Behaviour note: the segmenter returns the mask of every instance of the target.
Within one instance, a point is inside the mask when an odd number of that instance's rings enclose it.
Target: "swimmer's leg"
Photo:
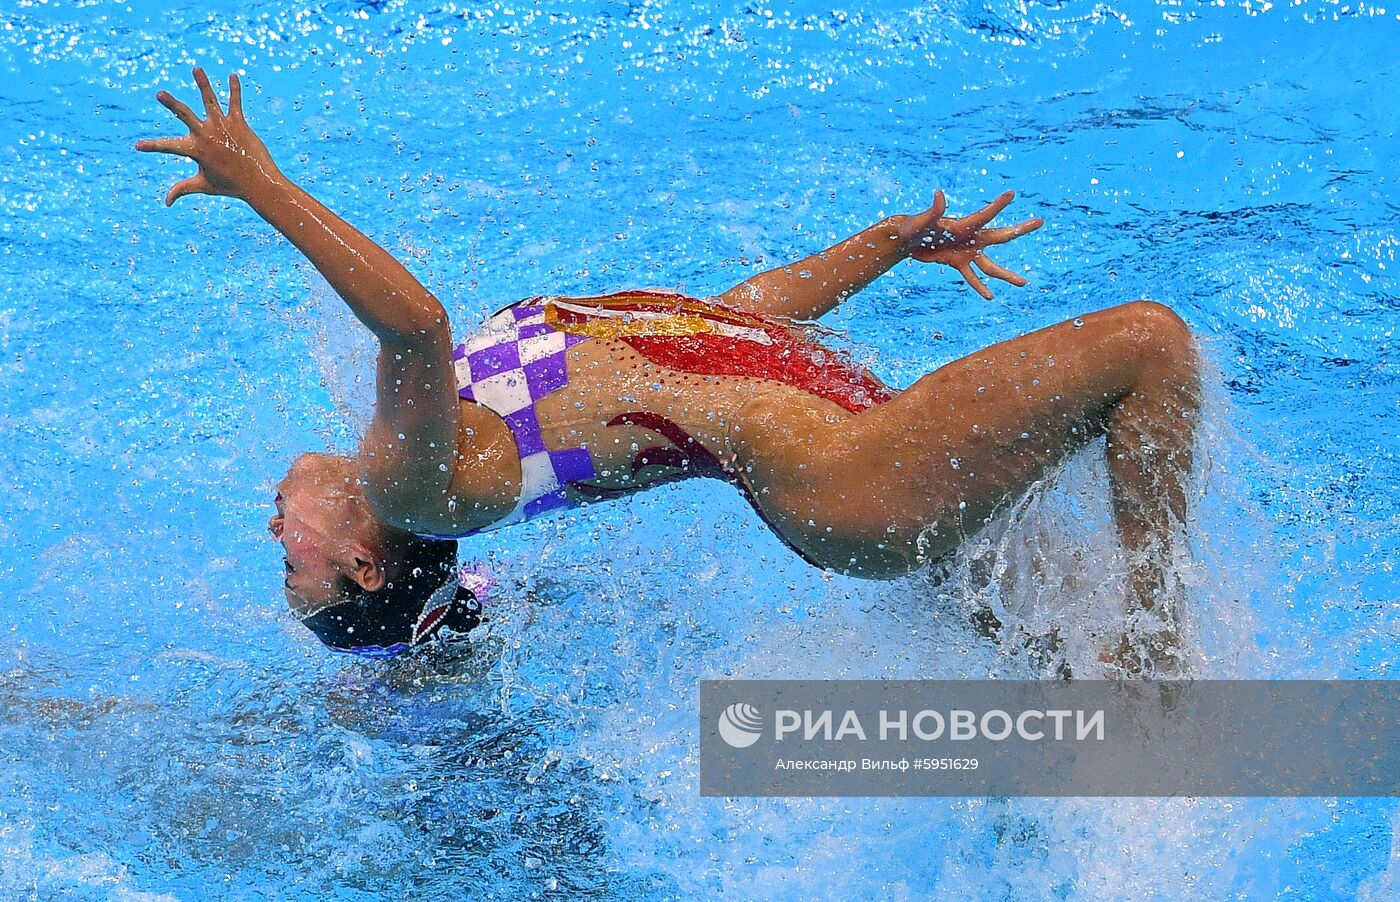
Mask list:
[[[895,575],[945,553],[984,525],[1008,498],[1018,495],[1089,440],[1106,433],[1114,518],[1132,566],[1132,594],[1139,609],[1153,611],[1166,600],[1166,552],[1183,518],[1199,387],[1195,345],[1186,325],[1166,307],[1139,301],[1095,313],[992,346],[935,370],[893,400],[854,417],[821,402],[782,398],[750,402],[733,433],[736,456],[751,491],[773,525],[812,558],[833,569],[874,577]]]

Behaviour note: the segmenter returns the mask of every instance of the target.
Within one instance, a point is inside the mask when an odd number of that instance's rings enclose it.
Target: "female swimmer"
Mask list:
[[[1145,301],[1121,305],[999,343],[939,368],[900,393],[805,336],[798,322],[820,317],[904,259],[949,265],[986,299],[992,295],[975,271],[1020,287],[1026,280],[988,260],[987,249],[1039,228],[1039,218],[1001,229],[987,226],[1013,199],[1010,191],[969,217],[946,218],[943,194],[924,212],[889,218],[810,258],[754,276],[706,302],[667,292],[637,291],[586,298],[536,297],[506,307],[455,350],[444,307],[401,264],[287,178],[245,120],[238,77],[230,75],[226,112],[202,69],[194,69],[205,118],[163,90],[157,99],[190,130],[185,136],[140,141],[136,149],[188,157],[199,170],[170,188],[166,204],[190,193],[239,197],[306,255],[379,342],[376,408],[356,458],[305,453],[280,481],[271,531],[285,548],[286,598],[331,648],[386,655],[425,640],[445,623],[464,630],[477,622],[481,586],[454,572],[457,538],[554,510],[695,475],[730,480],[789,547],[815,566],[869,578],[894,577],[948,552],[1075,449],[1105,435],[1114,520],[1130,562],[1129,613],[1160,622],[1158,646],[1175,647],[1167,548],[1183,519],[1198,390],[1197,357],[1188,327],[1166,307]]]

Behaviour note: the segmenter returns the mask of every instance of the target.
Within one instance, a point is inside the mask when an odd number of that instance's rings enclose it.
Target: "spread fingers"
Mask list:
[[[241,120],[243,116],[241,93],[241,81],[236,73],[229,74],[229,101],[228,108],[230,116]]]
[[[207,118],[211,120],[216,120],[223,117],[223,112],[207,75],[202,68],[196,67],[193,72],[195,80],[201,94]]]
[[[964,263],[957,266],[959,272],[971,287],[973,287],[984,299],[993,300],[993,294],[968,263]]]
[[[189,157],[192,153],[192,143],[188,136],[175,138],[142,139],[138,141],[135,146],[137,151],[164,153]]]
[[[1016,286],[1021,287],[1027,284],[1027,280],[1018,274],[999,265],[992,261],[984,254],[980,254],[974,258],[973,263],[985,274],[990,277],[1002,280]]]
[[[193,132],[198,130],[201,123],[198,118],[188,106],[163,89],[157,93],[157,100],[170,111],[185,125]]]
[[[1015,191],[1007,191],[980,210],[962,219],[961,223],[970,226],[975,229],[980,229],[998,215],[1015,197]]]
[[[1036,217],[1012,226],[982,230],[978,235],[984,244],[1002,244],[1039,229],[1045,222],[1041,217]]]
[[[933,205],[931,209],[933,221],[936,221],[943,216],[946,211],[946,198],[942,190],[936,190]]]

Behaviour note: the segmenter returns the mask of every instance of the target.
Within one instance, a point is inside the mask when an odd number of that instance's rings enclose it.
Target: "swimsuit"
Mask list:
[[[625,495],[629,490],[604,490],[586,484],[597,475],[588,449],[582,446],[551,450],[543,442],[536,404],[568,384],[567,349],[591,338],[622,340],[652,363],[692,374],[762,378],[791,385],[858,413],[893,397],[894,393],[846,355],[820,346],[783,322],[666,292],[634,291],[589,298],[530,298],[501,310],[453,353],[460,398],[486,406],[502,417],[514,436],[521,458],[522,477],[518,502],[511,514],[467,536],[573,505],[567,488],[588,499]],[[734,474],[675,424],[656,414],[640,411],[617,416],[608,425],[637,425],[664,436],[674,447],[642,449],[632,467],[660,464],[681,467],[675,476],[712,475],[735,479]]]
[[[629,492],[588,485],[596,475],[590,452],[583,446],[550,449],[544,442],[536,405],[568,384],[567,351],[590,338],[624,341],[651,363],[692,374],[760,378],[792,385],[857,413],[890,399],[895,394],[841,353],[821,347],[782,322],[669,293],[640,291],[583,299],[531,298],[501,310],[452,353],[460,398],[492,409],[507,423],[519,451],[522,475],[519,498],[512,513],[474,534],[572,505],[575,499],[611,498]],[[371,657],[390,657],[432,638],[444,624],[462,633],[478,625],[487,587],[481,574],[457,573],[419,606],[378,606],[372,611],[357,601],[343,601],[302,620],[331,649]],[[639,427],[663,438],[670,446],[643,448],[635,453],[631,471],[658,465],[676,469],[670,480],[692,475],[723,477],[734,483],[766,522],[765,514],[737,469],[722,461],[675,423],[658,413],[641,410],[619,414],[606,425]],[[805,559],[817,565],[775,528],[774,532]]]
[[[550,451],[543,442],[536,404],[568,384],[566,350],[587,338],[559,330],[545,323],[546,306],[540,299],[528,299],[497,312],[482,329],[453,351],[460,398],[488,407],[502,417],[514,436],[520,457],[522,475],[519,499],[514,510],[506,517],[491,524],[485,530],[517,522],[570,505],[564,486],[596,477],[591,456],[584,446]]]

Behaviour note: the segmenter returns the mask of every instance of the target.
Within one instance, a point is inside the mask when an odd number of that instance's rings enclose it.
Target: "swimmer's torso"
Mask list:
[[[636,292],[597,298],[527,300],[503,311],[457,350],[461,402],[458,444],[460,461],[451,492],[467,504],[493,490],[523,503],[495,523],[465,525],[464,533],[694,475],[733,477],[732,431],[737,413],[750,401],[798,392],[827,398],[833,418],[839,419],[892,397],[892,392],[837,353],[815,346],[783,324],[671,294]],[[566,334],[568,342],[550,347],[563,371],[547,374],[548,360],[535,361],[546,308],[549,332]],[[504,396],[493,387],[508,377],[495,372],[506,365],[536,369]],[[559,474],[552,484],[540,487],[540,471]],[[517,339],[522,351],[493,342]],[[554,489],[550,497],[531,499],[545,488]],[[510,412],[528,403],[523,416]]]

